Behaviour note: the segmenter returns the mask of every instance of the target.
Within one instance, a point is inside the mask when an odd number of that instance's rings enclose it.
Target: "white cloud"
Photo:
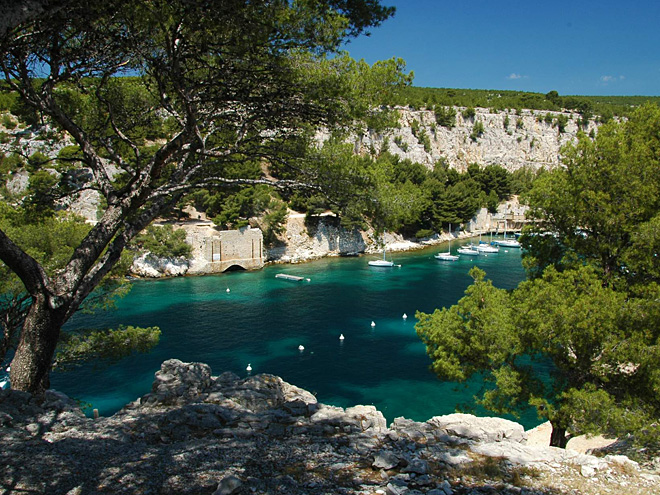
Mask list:
[[[508,77],[507,75],[507,79],[514,80],[521,79],[523,76],[519,74],[513,73],[511,73]]]
[[[600,77],[600,81],[605,84],[612,82],[621,81],[625,80],[625,76],[623,75],[615,76],[609,75],[605,75]]]

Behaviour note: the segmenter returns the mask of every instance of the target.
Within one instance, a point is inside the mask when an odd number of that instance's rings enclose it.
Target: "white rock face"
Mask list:
[[[189,263],[184,257],[174,258],[158,258],[150,253],[146,253],[135,258],[130,270],[136,276],[149,278],[170,277],[185,275],[188,271],[189,267]]]
[[[268,249],[268,260],[282,262],[302,262],[320,258],[326,256],[337,256],[356,255],[364,252],[367,247],[367,240],[364,235],[356,230],[350,232],[338,226],[335,217],[321,217],[317,226],[313,227],[310,232],[305,225],[305,215],[291,211],[287,219],[285,244]]]
[[[12,194],[23,194],[27,189],[29,181],[29,173],[25,170],[20,170],[13,173],[11,178],[7,181],[6,186],[8,191]]]
[[[452,128],[445,128],[436,123],[434,113],[429,110],[411,110],[406,107],[398,107],[400,128],[381,133],[370,133],[357,141],[356,150],[362,153],[387,151],[400,157],[424,164],[430,168],[441,158],[451,167],[463,172],[472,162],[484,166],[493,164],[500,165],[510,171],[527,166],[534,168],[551,168],[559,165],[560,150],[563,145],[575,140],[579,129],[577,123],[579,115],[574,113],[522,110],[520,116],[511,110],[492,113],[490,109],[476,108],[474,118],[466,119],[461,115],[462,107],[456,107],[456,125]],[[536,119],[550,113],[555,119],[559,114],[569,118],[564,132],[560,133],[551,123]],[[415,120],[430,139],[430,149],[426,151],[412,131],[412,124]],[[474,140],[470,137],[476,121],[483,123],[484,133]],[[597,126],[591,121],[584,131],[589,132]],[[387,138],[387,150],[383,149]],[[504,128],[508,116],[509,124]]]
[[[436,416],[426,422],[436,428],[441,429],[449,435],[480,442],[498,442],[506,440],[516,442],[523,442],[526,438],[524,428],[519,424],[512,421],[500,418],[490,417],[478,417],[468,414],[455,413],[450,415]]]

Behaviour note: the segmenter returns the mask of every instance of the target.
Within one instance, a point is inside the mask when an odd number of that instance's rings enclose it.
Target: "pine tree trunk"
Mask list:
[[[568,439],[566,435],[566,428],[561,426],[556,425],[551,422],[552,430],[550,441],[550,446],[562,448],[566,448],[567,443]]]
[[[49,375],[60,331],[65,319],[66,310],[62,308],[53,309],[49,307],[47,295],[40,294],[35,297],[24,323],[19,344],[11,364],[10,379],[12,389],[29,392],[35,395],[42,395],[49,387]]]

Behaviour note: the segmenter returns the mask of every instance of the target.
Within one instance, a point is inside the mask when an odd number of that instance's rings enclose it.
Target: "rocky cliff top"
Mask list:
[[[481,166],[500,165],[510,171],[523,167],[540,168],[552,168],[559,165],[560,150],[565,144],[575,141],[579,130],[589,133],[598,126],[592,121],[582,128],[578,123],[581,116],[577,113],[524,110],[517,113],[513,110],[496,111],[485,108],[475,108],[473,117],[463,117],[463,107],[453,107],[456,112],[455,126],[448,128],[437,124],[434,112],[430,110],[415,110],[405,107],[398,107],[400,127],[380,133],[370,132],[355,142],[356,151],[363,153],[387,151],[406,159],[423,164],[430,168],[439,160],[443,160],[451,167],[463,172],[473,162]],[[566,124],[560,129],[556,122],[558,118],[566,120]],[[482,125],[483,132],[475,135],[475,125]],[[425,146],[422,132],[429,138]]]
[[[0,391],[0,486],[8,493],[87,494],[101,493],[236,494],[386,494],[390,495],[515,494],[613,493],[624,494],[660,493],[660,479],[623,456],[596,457],[566,450],[528,445],[522,426],[507,420],[458,414],[435,417],[424,423],[398,418],[387,428],[383,415],[372,406],[357,406],[345,409],[317,403],[314,395],[269,374],[242,378],[228,372],[214,378],[208,365],[168,360],[157,373],[151,392],[110,417],[93,420],[84,416],[74,401],[52,390],[41,400],[17,391]]]

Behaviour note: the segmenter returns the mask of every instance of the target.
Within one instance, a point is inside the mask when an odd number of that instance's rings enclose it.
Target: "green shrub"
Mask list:
[[[476,142],[478,138],[482,136],[484,132],[484,127],[482,122],[478,120],[474,122],[474,125],[470,137],[473,142]]]
[[[563,114],[559,114],[554,121],[553,126],[557,128],[559,133],[561,134],[565,132],[565,128],[569,120],[568,116]]]
[[[137,236],[135,242],[140,249],[151,252],[154,256],[161,257],[176,257],[183,256],[189,258],[192,250],[191,246],[185,242],[186,236],[186,232],[182,229],[174,229],[171,225],[157,226],[150,225],[144,232]]]
[[[50,161],[49,157],[43,153],[37,151],[31,155],[28,159],[28,168],[31,173],[35,172],[42,169],[44,167],[49,165]]]
[[[415,238],[419,239],[431,237],[433,234],[434,236],[434,231],[430,229],[419,229],[415,234]]]
[[[7,114],[3,114],[2,119],[2,124],[5,128],[10,129],[15,129],[17,125],[17,122],[13,119],[11,115]]]
[[[418,137],[418,141],[423,145],[424,149],[427,153],[431,153],[431,142],[429,137],[427,133],[423,130],[422,129],[419,133]]]
[[[435,117],[437,124],[447,128],[451,128],[455,126],[456,122],[456,112],[455,108],[451,107],[437,106],[434,110]]]
[[[78,145],[74,145],[72,146],[66,146],[61,149],[60,150],[57,156],[56,165],[58,170],[65,170],[73,168],[77,168],[81,165],[82,154]]]

